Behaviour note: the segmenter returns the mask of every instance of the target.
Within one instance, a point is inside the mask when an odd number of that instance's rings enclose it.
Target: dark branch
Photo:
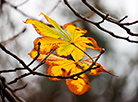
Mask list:
[[[108,16],[108,14],[105,14],[101,12],[97,9],[88,3],[87,4],[86,0],[82,0],[85,5],[86,3],[86,7],[87,6],[93,11],[101,17],[102,17],[103,20],[100,22],[95,22],[87,18],[79,13],[72,7],[71,6],[67,0],[64,0],[65,3],[76,16],[84,20],[85,21],[86,21],[94,25],[102,31],[106,32],[107,33],[116,38],[125,40],[129,42],[136,43],[138,43],[138,41],[128,39],[130,38],[128,37],[122,37],[117,35],[111,31],[108,30],[100,26],[101,23],[105,20],[106,20],[112,23],[116,24],[122,28],[127,31],[127,33],[131,35],[132,36],[138,36],[138,34],[135,34],[130,31],[130,29],[129,29],[123,25],[122,24],[124,23],[121,23],[115,19]],[[136,24],[135,23],[137,22],[138,22],[138,21],[136,21],[132,23]],[[126,18],[125,16],[123,19],[120,20],[122,20]]]
[[[38,72],[35,71],[37,67],[36,67],[32,70],[35,72],[31,73],[26,73],[22,75],[17,78],[16,78],[12,81],[7,84],[12,84],[16,82],[20,79],[25,77],[31,75],[31,74],[36,75],[48,77],[54,78],[65,79],[74,79],[74,77],[82,74],[92,69],[100,68],[98,67],[100,66],[93,67],[100,57],[105,51],[106,50],[102,49],[99,55],[94,62],[94,63],[91,64],[89,68],[79,73],[74,74],[69,76],[55,76],[51,75]],[[43,64],[44,59],[43,61],[41,61]],[[41,64],[42,63],[38,64],[41,65]],[[51,50],[51,52],[52,52],[52,51]]]
[[[26,73],[16,78],[8,83],[9,85],[14,83],[18,81],[19,79],[23,78],[32,74],[33,73]]]
[[[39,51],[40,51],[40,47],[41,43],[39,41],[38,43],[38,47],[37,56],[28,64],[28,68],[31,64],[33,64],[34,61],[36,61],[40,54]]]
[[[27,70],[24,68],[15,68],[15,69],[3,70],[0,71],[0,75],[2,73],[12,72],[16,72],[18,70]]]
[[[1,91],[5,97],[5,99],[6,97],[8,101],[11,102],[17,102],[17,100],[20,102],[27,102],[21,98],[22,97],[17,96],[13,90],[7,83],[4,77],[0,75],[0,79],[1,83],[0,87],[2,85],[2,90]],[[4,102],[4,98],[3,101]]]
[[[33,67],[33,71],[34,71],[39,67],[44,64],[46,59],[56,50],[54,49],[47,55],[46,56],[46,57],[40,61],[40,62],[34,69]]]
[[[131,31],[131,30],[120,23],[120,21],[118,21],[115,19],[111,17],[107,17],[106,20],[108,21],[116,24],[125,30],[129,35],[134,36],[138,36],[138,34],[136,34],[132,32]],[[87,0],[82,0],[83,3],[88,7],[102,18],[104,19],[106,16],[107,15],[103,13],[97,9],[93,6],[88,3]]]
[[[121,22],[127,18],[128,18],[128,16],[124,16],[123,18],[118,21]]]
[[[5,41],[0,42],[2,43],[0,44],[5,45],[8,43],[12,41],[18,37],[27,30],[26,29],[25,27],[23,30],[14,36]]]
[[[14,58],[18,61],[21,62],[19,63],[23,65],[22,66],[30,72],[32,73],[33,72],[24,62],[24,61],[14,54],[8,50],[0,43],[0,47],[4,52],[8,54]]]
[[[27,87],[27,84],[26,84],[23,86],[13,90],[15,92],[23,89]]]

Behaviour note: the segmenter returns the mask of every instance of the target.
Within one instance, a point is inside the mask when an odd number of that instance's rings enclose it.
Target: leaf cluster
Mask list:
[[[50,81],[51,80],[57,81],[65,79],[66,81],[67,86],[70,91],[78,95],[81,95],[89,90],[90,88],[89,80],[86,75],[85,72],[89,71],[89,75],[98,75],[102,72],[106,72],[110,74],[111,74],[110,71],[105,70],[99,63],[96,63],[98,59],[99,59],[103,52],[103,49],[98,46],[96,41],[93,38],[89,37],[83,37],[87,31],[77,27],[70,23],[64,25],[63,28],[65,29],[63,29],[53,20],[43,13],[41,13],[45,18],[54,28],[50,27],[47,25],[39,21],[31,19],[28,19],[24,22],[32,24],[36,31],[41,37],[36,38],[34,41],[34,47],[30,53],[29,54],[32,59],[35,59],[43,64],[49,65],[49,66],[46,70],[47,75],[55,76],[57,77],[49,77]],[[93,50],[96,50],[100,52],[99,56],[97,56],[91,57],[86,51],[87,47]],[[88,59],[86,59],[82,60],[82,59],[84,55],[88,55]],[[72,56],[73,59],[67,59],[68,55]],[[56,55],[52,54],[54,51],[56,51]],[[63,56],[65,57],[63,59],[62,55]]]

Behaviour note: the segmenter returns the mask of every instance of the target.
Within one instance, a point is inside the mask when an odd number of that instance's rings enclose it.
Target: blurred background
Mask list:
[[[75,25],[82,28],[87,30],[88,32],[85,36],[91,36],[97,41],[99,46],[105,48],[106,51],[98,61],[107,70],[111,70],[111,72],[120,76],[116,78],[106,73],[103,73],[98,76],[88,76],[91,84],[91,89],[86,93],[80,96],[74,94],[69,91],[66,86],[65,81],[60,81],[56,82],[52,81],[45,77],[35,76],[31,75],[22,79],[16,83],[11,86],[15,88],[27,84],[26,88],[17,92],[17,95],[24,99],[28,102],[86,102],[138,102],[138,49],[138,44],[127,42],[127,41],[114,38],[108,34],[100,30],[91,24],[84,21],[73,22],[78,20],[78,16],[77,18],[64,3],[63,0],[6,0],[7,2],[0,0],[0,42],[4,41],[12,37],[21,31],[26,27],[28,29],[18,37],[12,41],[5,44],[5,47],[25,61],[27,65],[32,59],[27,54],[32,50],[33,46],[33,42],[35,38],[39,36],[35,31],[32,25],[25,24],[24,22],[27,18],[31,18],[41,20],[46,23],[47,23],[43,16],[39,16],[40,12],[44,13],[54,20],[58,22],[59,25],[63,25],[67,23],[74,22]],[[127,15],[129,17],[122,22],[132,22],[138,19],[138,5],[137,7],[138,1],[136,0],[88,0],[90,4],[94,5],[97,8],[103,12],[108,14],[113,17],[119,20],[120,19]],[[0,70],[7,69],[13,69],[21,66],[15,59],[14,59],[1,50],[0,51]],[[103,22],[102,26],[118,35],[126,37],[129,35],[126,32],[114,24],[107,22]],[[68,0],[71,5],[80,13],[84,15],[90,11],[80,0]],[[18,72],[6,73],[2,73],[8,82],[12,80],[26,71],[16,71]],[[96,13],[91,13],[90,19],[94,21],[99,21],[102,19],[95,14]],[[129,28],[134,32],[138,32],[138,24],[133,25]],[[39,72],[40,71],[45,73],[46,68],[45,64],[39,68]],[[87,51],[90,55],[94,55],[92,51],[88,49]],[[33,68],[37,63],[36,61],[31,67]],[[133,39],[138,40],[138,38],[132,37],[130,38]],[[94,52],[96,55],[99,52]]]

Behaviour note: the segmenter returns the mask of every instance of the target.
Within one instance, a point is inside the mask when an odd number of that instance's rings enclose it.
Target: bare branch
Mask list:
[[[25,13],[19,9],[17,8],[24,4],[28,1],[30,0],[25,0],[27,1],[21,4],[16,6],[7,1],[5,1],[6,4],[10,6],[23,15],[23,16],[28,17],[35,19],[35,18]]]
[[[3,86],[1,87],[3,87],[2,91],[4,95],[7,99],[8,100],[11,102],[18,102],[15,100],[18,100],[20,102],[26,102],[26,101],[22,99],[23,98],[17,96],[13,90],[6,82],[5,78],[4,77],[0,75],[0,81],[1,81]],[[4,101],[3,100],[3,102],[4,102]]]
[[[132,25],[138,23],[138,20],[135,21],[130,23],[129,22],[127,23],[121,23],[122,25],[126,25],[127,26]]]
[[[87,5],[85,6],[87,6],[93,11],[101,17],[102,17],[103,20],[100,22],[95,22],[87,18],[79,13],[72,7],[71,6],[67,0],[64,0],[65,3],[76,16],[84,20],[85,21],[86,21],[94,25],[102,31],[103,31],[107,33],[116,38],[125,40],[129,42],[136,43],[138,43],[138,41],[130,40],[129,37],[122,37],[115,34],[113,32],[106,29],[100,26],[101,23],[105,20],[110,21],[108,22],[114,23],[121,27],[122,28],[127,31],[127,33],[131,35],[132,36],[138,36],[138,34],[135,34],[131,32],[129,28],[128,28],[123,25],[122,26],[123,22],[122,24],[118,21],[115,19],[108,16],[108,13],[107,15],[103,13],[88,3],[87,4],[86,0],[82,0],[83,3]],[[133,22],[133,23],[137,23],[135,22],[137,21]],[[124,18],[125,20],[125,17]]]
[[[23,86],[13,90],[15,92],[23,89],[27,87],[27,84],[23,85]]]
[[[4,52],[8,54],[14,58],[18,61],[21,62],[19,63],[23,65],[22,66],[30,72],[32,73],[33,72],[24,62],[24,61],[14,54],[8,50],[0,43],[0,47]]]
[[[32,73],[26,73],[16,78],[8,83],[9,85],[15,83],[16,82],[20,79],[25,77],[31,75]],[[34,72],[33,72],[34,73]]]
[[[96,24],[98,23],[96,22],[94,22],[90,20],[84,16],[82,15],[73,8],[71,6],[68,2],[67,0],[64,0],[64,2],[71,10],[76,16],[86,21],[95,25]]]
[[[94,13],[93,11],[90,11],[83,16],[87,18],[88,18],[92,16]],[[83,21],[84,20],[80,18],[71,22],[69,23],[75,24],[75,23]]]
[[[21,3],[17,5],[16,6],[10,3],[9,1],[5,0],[4,0],[7,4],[14,6],[12,7],[16,7],[16,8],[21,6],[27,3],[29,0],[26,0]]]
[[[20,79],[25,77],[31,75],[31,74],[36,75],[48,77],[54,78],[65,79],[72,79],[76,76],[80,75],[92,69],[100,68],[98,67],[100,66],[93,67],[98,60],[100,57],[105,51],[106,50],[102,49],[99,55],[94,62],[96,62],[94,63],[92,63],[89,68],[79,73],[74,74],[69,76],[55,76],[51,75],[38,72],[34,71],[37,70],[35,69],[39,67],[37,67],[33,68],[33,73],[28,72],[30,73],[26,73],[16,78],[12,81],[7,84],[12,84],[16,82]],[[43,62],[45,59],[45,57],[43,61],[41,61],[41,63],[39,64],[40,66],[42,62],[43,63]],[[52,51],[51,50],[51,52],[52,52]]]
[[[36,61],[40,54],[39,51],[40,51],[40,47],[41,43],[39,41],[38,43],[38,47],[37,56],[28,64],[28,68],[31,64],[33,64],[34,61]]]
[[[92,63],[89,67],[88,69],[81,71],[83,72],[78,73],[68,76],[54,76],[50,75],[37,72],[34,72],[36,76],[37,75],[48,77],[54,78],[65,79],[74,79],[75,76],[78,76],[92,69],[100,68],[98,67],[100,66],[93,67],[98,60],[100,57],[105,51],[103,48],[100,53],[94,62],[95,62],[94,64],[92,61]]]
[[[18,37],[27,30],[26,29],[25,27],[22,31],[12,37],[5,41],[0,42],[2,43],[0,44],[5,45],[8,43],[12,41]]]
[[[120,21],[118,21],[115,19],[111,17],[107,17],[106,20],[108,21],[116,24],[125,30],[129,35],[134,36],[138,36],[138,34],[131,32],[131,30],[120,23]],[[97,14],[104,19],[106,15],[106,14],[103,13],[97,9],[93,6],[88,3],[87,0],[82,0],[83,3],[93,11]]]
[[[128,18],[128,16],[124,16],[123,18],[118,21],[121,22],[127,18]]]
[[[0,71],[0,75],[2,73],[12,72],[16,72],[18,70],[27,70],[24,68],[15,68],[15,69],[3,70]]]

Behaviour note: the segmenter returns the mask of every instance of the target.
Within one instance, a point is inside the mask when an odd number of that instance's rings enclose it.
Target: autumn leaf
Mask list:
[[[71,54],[73,58],[75,61],[79,61],[84,56],[84,52],[86,52],[86,48],[90,48],[94,50],[101,50],[100,46],[99,48],[96,42],[93,38],[87,37],[82,37],[87,31],[77,27],[72,24],[69,23],[64,25],[64,30],[53,20],[47,16],[45,14],[41,13],[46,19],[54,28],[51,28],[45,24],[39,21],[31,19],[27,19],[25,23],[29,23],[33,25],[35,29],[42,37],[37,38],[34,42],[34,49],[37,50],[38,50],[38,43],[40,42],[41,44],[40,49],[40,53],[44,54],[48,54],[51,50],[52,49],[56,47],[56,52],[58,56],[67,56]],[[93,46],[91,46],[87,44],[91,44]]]
[[[116,77],[118,77],[118,75],[113,75],[115,74],[110,73],[110,69],[109,71],[104,68],[101,64],[97,63],[96,64],[92,66],[92,67],[89,71],[89,75],[95,76],[93,75],[100,75],[102,71],[103,72],[104,72]],[[81,61],[83,62],[87,64],[87,65],[84,66],[83,70],[87,70],[92,63],[92,62],[87,61],[89,60],[83,60],[85,61]]]
[[[88,91],[90,89],[90,85],[88,77],[87,78],[86,73],[85,75],[84,73],[80,75],[75,77],[76,79],[77,80],[71,79],[66,79],[66,84],[69,90],[74,93],[78,95],[81,95]],[[71,70],[70,75],[76,74],[76,71],[78,73],[83,71],[78,67],[76,67]]]
[[[69,23],[64,25],[62,29],[54,20],[53,20],[47,16],[45,14],[41,13],[46,19],[54,28],[50,27],[43,23],[39,21],[31,19],[27,19],[24,23],[29,23],[33,25],[38,34],[39,34],[43,37],[39,37],[34,40],[34,47],[30,53],[29,54],[32,59],[35,59],[37,55],[38,56],[37,61],[39,62],[43,60],[45,65],[49,65],[46,70],[46,74],[50,75],[55,77],[49,77],[50,81],[51,80],[57,81],[65,79],[66,80],[66,84],[69,90],[75,94],[80,95],[81,95],[88,91],[90,88],[89,80],[84,72],[89,71],[89,75],[98,75],[102,72],[105,72],[111,74],[110,71],[105,70],[99,63],[95,63],[94,59],[93,62],[90,62],[89,59],[93,59],[86,53],[86,48],[89,48],[95,50],[99,50],[101,53],[101,49],[97,44],[97,43],[93,38],[89,37],[83,37],[87,31],[77,27],[72,24]],[[60,57],[59,56],[68,56],[68,54],[72,56],[74,60],[70,60],[66,58]],[[48,55],[51,51],[52,50],[56,50],[56,52],[57,56],[52,54],[48,56]],[[80,60],[84,55],[85,54],[90,58],[85,60]],[[94,65],[90,69],[91,64],[94,63]]]
[[[46,60],[43,61],[45,61],[44,65],[45,64],[50,66],[46,69],[46,73],[53,76],[69,76],[82,72],[82,70],[79,66],[79,64],[82,62],[76,62],[72,60],[69,60],[65,58],[59,57],[55,55],[51,54]],[[76,76],[72,78],[65,79],[66,81],[67,86],[69,90],[75,94],[80,95],[84,94],[86,92],[90,89],[89,79],[87,77],[85,73],[83,73],[83,74]],[[34,49],[28,54],[34,59],[36,57],[38,52]],[[38,58],[37,57],[37,61],[39,61],[39,62],[45,58],[48,55],[40,54]],[[57,81],[62,80],[64,79],[55,78],[51,78],[49,77],[50,80]]]
[[[65,60],[65,63],[63,64],[59,63],[59,65],[49,66],[46,71],[47,73],[48,74],[56,76],[69,76],[82,72],[82,69],[77,65],[79,64],[75,64],[77,63],[71,60]],[[66,83],[69,90],[74,93],[78,95],[81,95],[88,91],[90,88],[89,80],[85,74],[84,72],[83,74],[76,76],[72,79],[73,78],[69,79],[66,79]],[[54,78],[48,78],[55,81],[61,80],[62,79]],[[64,62],[63,60],[62,62]]]
[[[46,62],[43,64],[48,65],[56,65],[63,64],[66,62],[64,61],[68,59],[64,58],[62,58],[52,54],[50,54],[50,56],[45,60],[44,61]],[[32,51],[27,55],[31,55],[29,56],[33,59],[36,59],[34,58],[38,55],[38,51],[34,49],[32,49]],[[47,55],[45,54],[40,54],[38,58],[36,60],[39,62],[45,58]]]

